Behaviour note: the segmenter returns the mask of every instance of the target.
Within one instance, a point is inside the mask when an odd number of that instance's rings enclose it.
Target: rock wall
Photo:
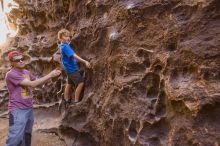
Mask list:
[[[18,9],[13,9],[8,16],[10,21],[18,26],[19,30],[17,37],[9,40],[7,45],[17,48],[26,54],[29,69],[40,77],[60,65],[52,57],[57,50],[56,34],[62,28],[66,28],[75,33],[71,45],[78,54],[91,62],[93,66],[93,70],[86,70],[87,77],[85,95],[81,103],[77,105],[71,106],[58,128],[58,135],[64,139],[67,145],[88,146],[126,146],[130,145],[141,146],[214,146],[220,145],[220,71],[220,4],[218,0],[140,0],[133,1],[125,0],[68,0],[64,1],[58,0],[30,0],[26,1],[16,0],[19,5]],[[56,101],[61,98],[55,94],[60,88],[62,77],[54,83],[51,82],[41,88],[35,90],[36,102],[39,104]],[[4,69],[10,67],[3,59]],[[2,55],[4,59],[7,50]]]

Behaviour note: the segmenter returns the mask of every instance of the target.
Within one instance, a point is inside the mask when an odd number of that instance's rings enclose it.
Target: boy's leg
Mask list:
[[[75,91],[75,102],[79,102],[80,100],[80,95],[83,89],[84,85],[84,83],[82,82],[80,83],[79,83]]]
[[[84,86],[84,80],[80,74],[79,72],[75,72],[77,73],[69,74],[68,77],[68,82],[69,84],[75,86],[73,85],[77,86],[75,90],[75,102],[79,102],[80,100],[80,95]]]
[[[86,84],[85,86],[85,81],[84,84],[82,91],[81,91],[79,100],[81,101],[84,96],[84,92]]]
[[[8,138],[7,138],[5,146],[21,146],[23,141],[25,130],[26,125],[27,121],[26,114],[26,110],[17,110],[10,112],[9,117],[9,127]]]
[[[65,86],[64,93],[64,97],[65,101],[68,101],[70,96],[71,84],[68,84],[68,82]]]

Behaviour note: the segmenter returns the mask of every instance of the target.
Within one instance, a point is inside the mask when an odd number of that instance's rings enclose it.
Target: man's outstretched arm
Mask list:
[[[47,75],[41,78],[37,79],[33,81],[31,81],[28,79],[24,79],[20,84],[20,85],[30,87],[35,87],[44,83],[51,78],[55,77],[60,75],[61,71],[56,69],[57,70],[54,70]]]

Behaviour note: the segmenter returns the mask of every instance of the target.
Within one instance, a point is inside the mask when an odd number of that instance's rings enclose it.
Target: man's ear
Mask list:
[[[14,66],[13,62],[10,62],[12,68],[13,66],[14,68]]]

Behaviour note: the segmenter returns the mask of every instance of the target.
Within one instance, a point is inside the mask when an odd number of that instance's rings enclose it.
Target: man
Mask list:
[[[16,51],[13,51],[8,54],[8,58],[10,62],[12,67],[10,71],[6,73],[6,82],[9,94],[9,102],[8,106],[9,110],[9,130],[8,135],[5,146],[31,146],[31,137],[32,129],[34,121],[34,117],[32,108],[33,108],[32,96],[29,87],[35,87],[44,83],[50,79],[52,78],[60,75],[60,70],[54,70],[47,75],[41,78],[37,79],[32,75],[30,71],[24,69],[25,65],[23,61],[23,56],[20,52]]]

